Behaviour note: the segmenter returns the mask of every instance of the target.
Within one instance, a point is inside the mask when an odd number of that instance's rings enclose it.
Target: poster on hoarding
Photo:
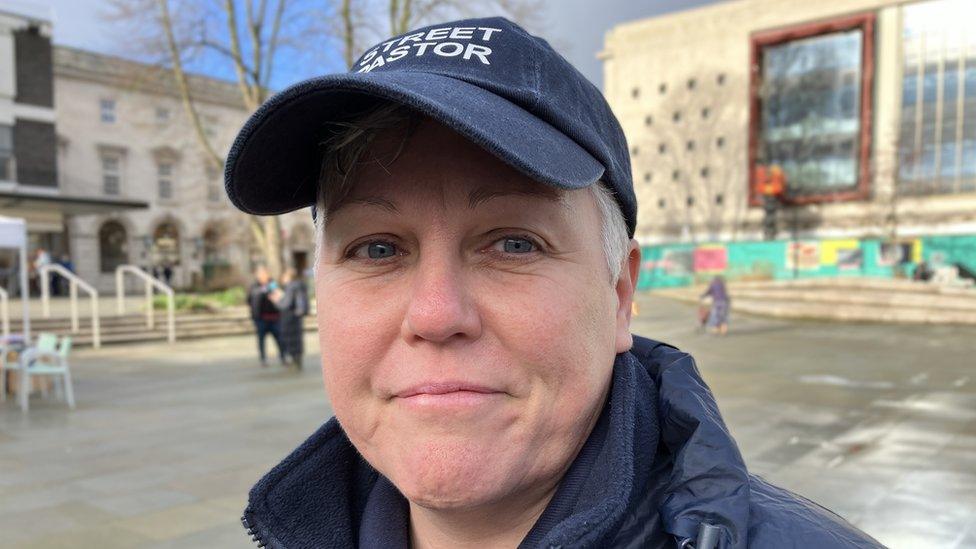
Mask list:
[[[817,270],[820,266],[821,260],[819,243],[815,242],[790,242],[786,249],[785,266],[787,270],[797,269],[800,270]]]
[[[693,257],[692,250],[684,249],[673,249],[669,250],[665,250],[661,262],[665,272],[669,276],[688,276],[693,274]]]
[[[712,246],[703,246],[695,249],[693,257],[694,269],[695,273],[720,273],[725,271],[728,264],[728,254],[725,246],[717,245]]]

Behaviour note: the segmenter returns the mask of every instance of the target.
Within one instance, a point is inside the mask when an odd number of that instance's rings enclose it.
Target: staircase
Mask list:
[[[764,281],[734,282],[729,284],[733,311],[743,313],[782,318],[858,322],[976,325],[976,289],[940,286],[900,279],[840,278],[786,281]],[[705,286],[655,290],[655,294],[688,302],[698,302],[699,297],[705,290]]]
[[[175,320],[176,337],[177,341],[184,339],[214,337],[254,333],[254,327],[247,309],[243,307],[233,307],[214,313],[177,313]],[[146,325],[146,314],[141,312],[119,315],[103,314],[100,319],[101,341],[102,345],[156,341],[165,341],[167,337],[166,315],[165,311],[157,311],[154,318],[154,329],[149,329]],[[75,346],[90,346],[92,342],[91,329],[91,317],[80,316],[79,321],[79,333],[72,333],[70,318],[31,318],[31,329],[33,333],[49,332],[61,335],[71,335]],[[310,315],[304,318],[305,331],[316,330],[316,316]],[[20,319],[11,318],[11,331],[17,333],[22,330]]]

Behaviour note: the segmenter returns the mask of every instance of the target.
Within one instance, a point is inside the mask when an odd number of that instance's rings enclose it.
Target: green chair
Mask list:
[[[14,369],[21,371],[21,387],[19,393],[20,402],[22,410],[26,412],[29,406],[30,380],[31,376],[56,376],[61,382],[65,398],[70,409],[74,409],[75,405],[68,356],[70,352],[72,341],[70,337],[66,336],[59,339],[56,335],[48,333],[42,333],[38,335],[36,346],[26,348],[21,354],[19,363]]]

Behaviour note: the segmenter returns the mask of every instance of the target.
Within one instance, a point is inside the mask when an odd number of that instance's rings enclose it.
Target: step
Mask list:
[[[894,307],[970,311],[976,312],[976,296],[962,296],[901,292],[885,292],[866,290],[820,289],[814,290],[787,287],[762,289],[732,289],[732,300],[742,299],[780,301],[848,305],[870,305]]]
[[[906,323],[913,324],[951,324],[976,325],[976,311],[951,311],[931,309],[887,307],[860,305],[845,305],[805,303],[801,305],[744,299],[735,299],[732,303],[732,310],[739,313],[753,314],[778,318],[859,322]]]
[[[190,330],[182,330],[177,327],[176,334],[177,341],[188,339],[197,339],[209,337],[217,337],[233,335],[241,335],[254,333],[253,325],[226,325],[208,326],[203,328]],[[101,333],[101,341],[102,345],[111,344],[166,340],[169,336],[166,330],[154,329],[156,330],[141,330],[122,333]],[[74,346],[90,346],[92,342],[92,337],[90,333],[72,334]],[[303,329],[307,332],[315,331],[317,325],[313,322],[306,321]]]

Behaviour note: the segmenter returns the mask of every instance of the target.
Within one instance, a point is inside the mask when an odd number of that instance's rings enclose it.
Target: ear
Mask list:
[[[641,260],[641,250],[636,240],[631,239],[629,245],[629,252],[622,266],[621,273],[615,285],[615,290],[618,300],[616,315],[615,352],[619,354],[627,351],[633,346],[633,340],[630,329],[632,309]]]

